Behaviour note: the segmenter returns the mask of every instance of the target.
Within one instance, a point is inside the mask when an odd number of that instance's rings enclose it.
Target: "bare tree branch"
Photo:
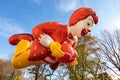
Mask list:
[[[102,59],[104,58],[104,59],[116,67],[116,70],[117,68],[120,73],[120,33],[119,35],[120,30],[119,29],[115,29],[117,30],[113,31],[114,33],[109,32],[107,31],[103,31],[101,36],[103,37],[99,37],[98,40],[100,44],[101,52],[102,53],[98,54],[101,56]],[[107,67],[108,68],[114,72],[116,74],[115,72],[113,68]],[[120,75],[120,74],[118,74],[116,75]],[[101,54],[103,55],[100,55],[100,54]]]

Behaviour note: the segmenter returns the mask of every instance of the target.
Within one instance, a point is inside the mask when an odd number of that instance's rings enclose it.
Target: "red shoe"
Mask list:
[[[33,36],[32,35],[27,33],[22,33],[24,34],[17,34],[13,35],[10,37],[9,38],[9,43],[12,45],[17,45],[19,41],[23,39],[26,40],[30,41],[30,42],[34,40]]]

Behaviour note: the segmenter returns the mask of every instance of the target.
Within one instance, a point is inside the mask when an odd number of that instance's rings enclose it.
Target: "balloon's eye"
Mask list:
[[[87,26],[90,26],[90,23],[87,23]]]

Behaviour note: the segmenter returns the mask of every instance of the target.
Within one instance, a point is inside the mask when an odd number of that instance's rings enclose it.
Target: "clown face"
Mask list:
[[[90,32],[91,32],[91,31],[95,24],[92,16],[88,16],[86,19],[78,21],[75,25],[70,26],[70,32],[73,36],[77,36],[80,37],[86,35]]]

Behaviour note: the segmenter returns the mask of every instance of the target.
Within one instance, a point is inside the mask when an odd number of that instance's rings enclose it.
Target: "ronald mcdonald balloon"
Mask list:
[[[60,24],[59,22],[47,22],[40,24],[36,26],[32,29],[32,34],[25,33],[12,35],[9,39],[9,43],[13,45],[16,45],[16,49],[13,56],[12,61],[12,65],[16,68],[18,69],[28,67],[26,66],[41,64],[49,64],[51,69],[55,70],[61,63],[67,63],[71,65],[72,66],[74,66],[78,64],[77,59],[77,53],[75,49],[75,48],[77,44],[77,37],[81,37],[86,35],[91,31],[94,26],[94,25],[98,23],[98,17],[95,12],[92,8],[88,8],[85,7],[81,8],[80,8],[74,11],[69,20],[69,25]]]

